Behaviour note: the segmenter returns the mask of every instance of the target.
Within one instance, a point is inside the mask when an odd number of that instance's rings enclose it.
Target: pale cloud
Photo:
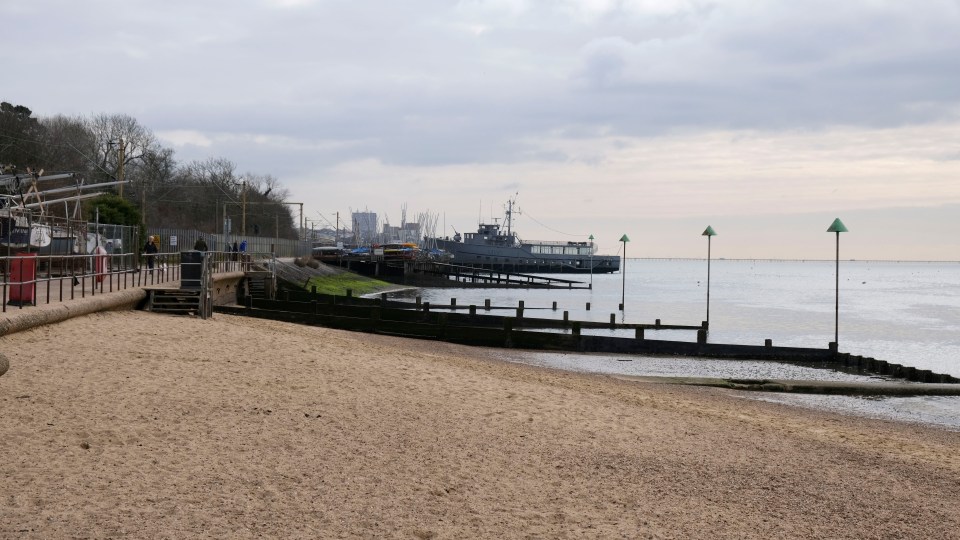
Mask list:
[[[208,148],[212,146],[213,140],[205,135],[197,131],[187,130],[167,130],[156,132],[157,137],[166,144],[169,144],[175,147],[180,147],[190,145],[204,148]]]

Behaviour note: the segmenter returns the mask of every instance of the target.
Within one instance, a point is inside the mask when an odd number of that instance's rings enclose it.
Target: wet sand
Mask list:
[[[744,399],[731,390],[671,386],[556,371],[498,361],[496,351],[299,326],[218,314],[209,320],[135,312],[104,312],[0,337],[0,349],[11,364],[0,382],[0,538],[174,538],[197,537],[242,538],[960,538],[960,432],[851,417]]]

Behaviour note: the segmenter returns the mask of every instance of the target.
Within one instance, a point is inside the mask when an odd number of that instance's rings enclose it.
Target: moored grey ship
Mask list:
[[[447,238],[427,239],[428,243],[453,255],[452,264],[497,271],[531,273],[610,273],[620,271],[620,257],[616,255],[597,255],[595,242],[553,241],[522,241],[512,229],[513,200],[508,200],[505,217],[506,231],[502,230],[499,223],[481,223],[476,233],[456,234],[453,239]]]

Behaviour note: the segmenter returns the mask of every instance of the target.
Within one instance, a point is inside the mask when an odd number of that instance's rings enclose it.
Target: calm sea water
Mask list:
[[[839,350],[960,377],[960,263],[840,261]],[[825,348],[834,339],[835,261],[789,261],[715,260],[711,262],[710,291],[710,342],[762,345],[767,338],[776,345]],[[514,307],[523,299],[526,317],[563,318],[563,310],[577,320],[609,321],[612,313],[618,322],[679,324],[696,325],[706,319],[707,261],[628,259],[623,273],[592,276],[592,290],[492,289],[421,289],[397,294],[409,298],[417,296],[433,304],[447,304],[455,297],[458,305],[483,305],[488,298],[494,306]],[[721,377],[848,380],[857,376],[826,370],[766,362],[738,363],[683,359],[633,357],[629,362],[615,356],[508,352],[509,359],[574,370],[642,375],[667,375]],[[889,398],[882,400],[788,396],[783,401],[881,416],[960,427],[960,398]],[[648,339],[696,340],[694,331],[647,331]],[[590,275],[555,276],[591,282]],[[599,333],[632,336],[632,332],[595,331]],[[626,309],[618,310],[622,298]]]

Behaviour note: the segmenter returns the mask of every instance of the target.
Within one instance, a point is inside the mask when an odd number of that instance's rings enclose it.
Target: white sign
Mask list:
[[[170,246],[172,247],[176,247],[178,242],[177,241],[177,236],[175,235],[171,235],[170,238]]]

